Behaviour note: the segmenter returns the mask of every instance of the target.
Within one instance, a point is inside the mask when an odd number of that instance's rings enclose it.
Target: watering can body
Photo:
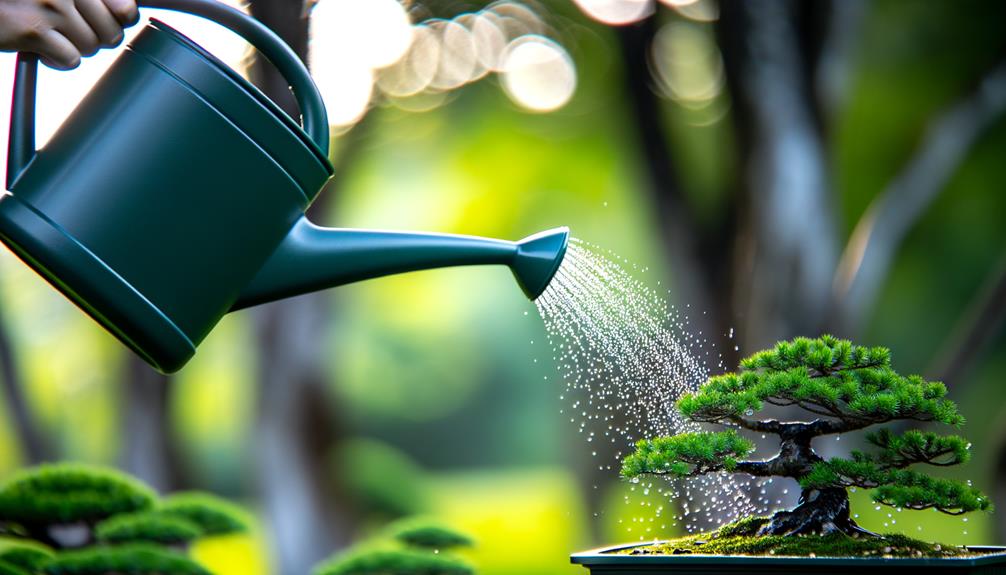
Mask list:
[[[324,152],[289,118],[246,81],[171,27],[155,21],[139,34],[50,140],[9,183],[10,194],[0,202],[0,232],[9,246],[118,337],[160,369],[171,372],[183,364],[269,257],[333,172]]]
[[[179,370],[222,316],[232,309],[368,277],[430,267],[476,263],[515,263],[519,251],[521,265],[535,267],[534,274],[554,273],[556,249],[565,250],[565,234],[523,244],[452,236],[322,229],[304,219],[304,211],[333,173],[327,157],[328,131],[320,96],[303,66],[289,48],[251,17],[210,0],[152,0],[144,5],[180,9],[210,17],[247,37],[290,81],[303,116],[303,129],[237,73],[163,22],[152,21],[125,50],[42,150],[35,151],[32,131],[36,62],[32,56],[19,56],[12,115],[7,194],[0,200],[0,241],[153,366],[166,373]]]

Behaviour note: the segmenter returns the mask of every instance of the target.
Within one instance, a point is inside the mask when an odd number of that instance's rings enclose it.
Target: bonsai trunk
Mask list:
[[[820,489],[804,489],[801,494],[799,505],[792,510],[776,512],[758,531],[758,535],[826,535],[834,533],[843,533],[850,536],[869,535],[876,535],[860,527],[850,518],[848,494],[845,488],[836,487]]]

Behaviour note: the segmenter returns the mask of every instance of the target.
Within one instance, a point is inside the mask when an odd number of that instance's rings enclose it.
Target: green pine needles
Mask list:
[[[744,473],[757,477],[780,476],[797,480],[803,489],[799,507],[777,513],[759,530],[761,535],[865,533],[849,516],[846,487],[871,488],[873,499],[880,504],[907,509],[933,509],[953,515],[992,508],[988,497],[968,484],[924,474],[910,467],[918,464],[941,467],[961,464],[968,460],[970,443],[960,436],[916,430],[897,432],[885,427],[867,434],[871,452],[852,451],[851,458],[822,459],[810,445],[815,437],[855,431],[897,421],[932,422],[958,427],[965,423],[942,383],[928,381],[918,376],[902,376],[892,369],[889,349],[878,347],[863,347],[826,335],[817,339],[797,338],[741,360],[740,371],[712,377],[695,393],[681,397],[676,406],[691,421],[729,426],[727,431],[687,433],[638,441],[635,452],[623,459],[622,475],[631,479],[645,474],[687,477],[717,472]],[[755,445],[740,435],[738,429],[779,436],[780,453],[766,460],[747,460]],[[769,406],[799,408],[812,421],[784,421],[754,417]]]

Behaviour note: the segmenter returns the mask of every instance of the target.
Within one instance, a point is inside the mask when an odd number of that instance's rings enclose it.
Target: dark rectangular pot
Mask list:
[[[1006,575],[1006,547],[994,546],[972,546],[969,550],[989,554],[977,557],[961,558],[893,558],[869,557],[827,558],[756,556],[733,556],[686,554],[680,555],[623,555],[615,552],[651,544],[637,543],[596,549],[571,555],[571,563],[585,566],[591,574],[616,575],[650,575],[665,573],[671,575],[718,574],[765,574],[769,573],[818,575],[851,574],[863,575],[882,572],[886,575],[928,574],[943,573],[959,575],[967,574]]]

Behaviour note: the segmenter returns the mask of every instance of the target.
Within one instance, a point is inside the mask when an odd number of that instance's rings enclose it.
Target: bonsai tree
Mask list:
[[[964,422],[942,383],[927,381],[918,376],[901,376],[892,369],[888,348],[854,346],[848,341],[826,336],[816,339],[798,338],[743,359],[738,372],[712,377],[695,393],[684,395],[676,404],[681,413],[692,422],[719,424],[732,428],[724,431],[701,431],[641,440],[633,453],[623,459],[621,474],[627,478],[649,475],[688,477],[720,472],[746,474],[758,477],[784,476],[798,481],[802,490],[797,508],[777,512],[757,528],[758,535],[845,534],[856,536],[866,533],[850,516],[847,487],[871,489],[873,500],[882,505],[910,509],[933,509],[953,515],[991,508],[989,498],[966,483],[930,476],[909,467],[917,465],[950,466],[968,461],[970,444],[961,437],[911,429],[900,433],[884,427],[865,436],[874,449],[869,452],[853,451],[851,458],[823,459],[811,446],[816,437],[855,431],[897,421],[941,423],[959,428]],[[748,460],[755,444],[741,436],[735,428],[779,436],[779,452],[766,460]],[[811,421],[783,421],[755,416],[768,406],[800,408]]]
[[[471,538],[434,521],[421,518],[408,518],[393,523],[376,539],[357,546],[326,561],[315,569],[314,575],[471,575],[475,572],[467,562],[443,552],[473,545]]]
[[[205,536],[248,531],[250,523],[248,515],[239,507],[210,495],[196,492],[176,494],[159,500],[152,489],[125,474],[100,467],[64,463],[47,465],[18,472],[0,486],[0,523],[3,535],[0,539],[0,575],[104,575],[126,573],[137,575],[210,575],[207,569],[183,553],[192,541]]]
[[[113,470],[85,465],[64,463],[44,465],[17,473],[0,486],[0,521],[18,526],[11,531],[21,531],[32,539],[59,547],[81,546],[92,542],[91,531],[98,522],[117,514],[134,512],[152,508],[156,498],[155,493],[148,487],[126,475]]]

